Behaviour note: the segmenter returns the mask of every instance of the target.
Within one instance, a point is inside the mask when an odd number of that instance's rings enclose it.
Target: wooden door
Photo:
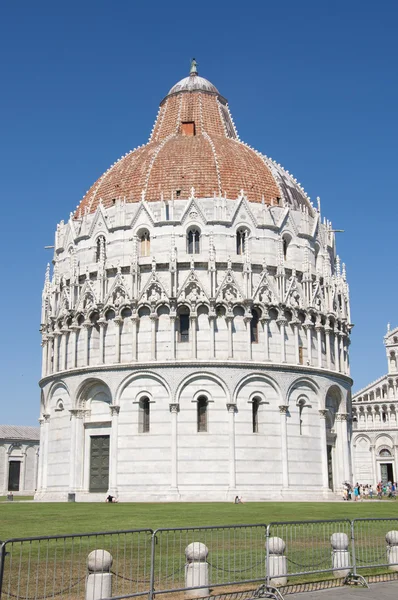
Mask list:
[[[89,491],[93,493],[104,493],[108,491],[109,479],[109,443],[110,439],[109,435],[104,435],[100,436],[91,436],[90,459],[90,480]]]

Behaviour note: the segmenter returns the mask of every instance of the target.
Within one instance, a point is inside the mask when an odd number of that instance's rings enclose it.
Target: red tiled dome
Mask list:
[[[308,200],[300,187],[277,165],[242,143],[239,139],[226,101],[209,81],[193,73],[188,77],[177,83],[162,102],[149,142],[123,157],[98,179],[86,194],[76,212],[76,217],[82,212],[94,212],[101,201],[105,208],[113,205],[116,198],[124,198],[126,202],[157,201],[161,199],[188,198],[193,187],[197,197],[225,196],[230,199],[237,198],[242,189],[250,202],[256,202],[309,205]]]

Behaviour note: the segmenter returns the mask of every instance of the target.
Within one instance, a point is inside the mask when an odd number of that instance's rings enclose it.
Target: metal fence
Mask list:
[[[284,586],[288,583],[314,581],[322,577],[340,578],[398,570],[398,518],[333,520],[294,522],[273,522],[269,524],[178,528],[145,529],[73,535],[10,539],[0,545],[0,590],[3,600],[42,600],[49,598],[77,600],[97,600],[101,598],[126,598],[145,595],[151,600],[155,595],[188,591],[189,596],[204,596],[222,591],[223,587],[258,582],[269,587]]]

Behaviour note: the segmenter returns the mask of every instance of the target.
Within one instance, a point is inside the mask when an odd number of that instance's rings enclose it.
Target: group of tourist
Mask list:
[[[397,483],[389,481],[385,482],[379,481],[374,489],[371,484],[359,484],[358,481],[355,485],[351,485],[349,482],[345,482],[343,486],[343,499],[346,501],[352,500],[357,501],[361,501],[364,499],[371,499],[374,497],[381,499],[384,497],[396,499]]]

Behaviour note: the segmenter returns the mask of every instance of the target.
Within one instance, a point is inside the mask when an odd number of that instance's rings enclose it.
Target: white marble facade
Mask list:
[[[33,496],[36,491],[37,485],[39,453],[39,427],[20,426],[0,425],[0,495],[7,495],[10,491],[15,495],[29,495]]]
[[[102,500],[108,490],[122,500],[156,501],[175,500],[232,500],[237,493],[248,500],[326,498],[351,476],[350,440],[351,382],[349,371],[349,340],[351,325],[345,268],[336,254],[335,237],[332,226],[307,199],[305,206],[293,206],[286,191],[278,205],[249,202],[243,190],[238,198],[198,198],[193,188],[189,199],[127,202],[120,197],[107,209],[100,203],[95,212],[77,213],[56,227],[53,269],[46,272],[42,309],[41,450],[37,499],[65,500],[72,491],[78,500]],[[109,435],[109,466],[107,490],[96,491],[92,484],[93,439]],[[272,168],[289,178],[279,165]]]
[[[398,371],[397,367],[398,347],[398,328],[391,330],[389,326],[384,341],[387,356],[388,370],[386,374],[359,391],[353,396],[352,403],[353,431],[352,443],[353,465],[353,475],[355,480],[361,483],[374,485],[380,481],[396,481],[398,477],[398,424],[397,420],[398,402]]]

